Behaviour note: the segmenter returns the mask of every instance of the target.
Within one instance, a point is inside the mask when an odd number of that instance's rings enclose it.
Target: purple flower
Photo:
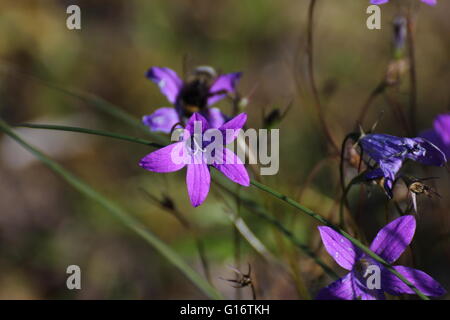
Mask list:
[[[224,98],[229,94],[235,93],[236,86],[241,76],[241,73],[230,73],[217,76],[215,71],[210,67],[199,67],[195,69],[193,74],[185,81],[181,80],[175,71],[168,68],[156,67],[151,67],[147,73],[146,76],[160,87],[161,92],[165,95],[169,102],[175,106],[175,109],[166,107],[158,109],[153,113],[143,117],[143,123],[149,127],[152,131],[158,131],[169,133],[177,123],[182,123],[195,112],[198,112],[208,120],[210,127],[218,128],[227,120],[218,108],[208,108],[213,104]]]
[[[368,300],[385,299],[384,292],[394,295],[409,294],[414,294],[413,290],[382,265],[371,258],[354,245],[347,239],[329,227],[321,226],[319,230],[325,249],[341,267],[351,272],[319,291],[317,299],[325,300],[353,300],[357,299]],[[390,264],[398,259],[412,240],[415,232],[416,222],[412,214],[395,219],[380,230],[369,248]],[[439,283],[427,274],[419,270],[403,266],[392,267],[403,276],[425,295],[432,296],[441,296],[446,292]],[[379,287],[370,289],[368,285],[368,278],[366,272],[374,267],[378,267],[380,276]]]
[[[393,136],[385,134],[368,134],[359,139],[359,143],[365,156],[366,155],[376,163],[376,167],[366,173],[366,178],[370,180],[384,179],[384,188],[388,196],[392,199],[392,188],[397,175],[404,161],[408,159],[427,165],[438,166],[443,166],[446,162],[446,157],[440,149],[426,139],[420,137],[416,138],[406,138]]]
[[[249,186],[250,180],[244,165],[238,156],[224,146],[235,140],[239,131],[246,122],[247,116],[245,113],[240,114],[222,125],[217,129],[211,128],[206,119],[198,113],[194,113],[190,118],[183,133],[181,141],[169,145],[147,155],[140,161],[139,165],[146,170],[157,172],[171,172],[178,171],[187,165],[186,183],[189,197],[192,205],[196,207],[203,203],[207,196],[210,188],[210,166],[214,167],[232,181],[244,186]],[[217,142],[214,134],[219,134]],[[215,147],[210,149],[214,142]]]
[[[427,139],[433,143],[441,149],[445,154],[448,160],[450,157],[450,113],[442,114],[437,116],[433,124],[433,128],[425,131],[420,134],[420,136]]]
[[[389,0],[371,0],[370,3],[373,4],[378,5],[383,4],[389,2]],[[433,6],[437,4],[437,0],[420,0],[424,3]]]

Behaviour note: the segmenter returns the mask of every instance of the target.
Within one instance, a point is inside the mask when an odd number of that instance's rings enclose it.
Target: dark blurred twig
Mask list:
[[[416,121],[417,113],[417,85],[416,62],[415,54],[414,23],[412,9],[409,9],[407,16],[407,28],[408,50],[410,66],[409,70],[410,74],[410,106],[409,115],[410,125],[412,130],[412,134],[415,135],[417,134],[417,125]]]
[[[358,126],[363,126],[364,122],[366,116],[368,111],[373,103],[376,97],[385,91],[386,85],[386,84],[385,80],[382,80],[375,88],[370,94],[369,96],[360,110],[360,112],[355,124],[355,128],[356,130],[360,127]]]
[[[317,0],[311,0],[309,5],[308,12],[307,35],[307,45],[306,50],[308,65],[308,74],[313,96],[315,108],[316,108],[322,130],[328,142],[332,147],[335,153],[337,154],[339,153],[339,149],[332,136],[326,122],[321,103],[320,98],[315,79],[314,60],[314,39],[313,35],[314,23],[314,11],[316,6]]]
[[[406,135],[414,135],[413,130],[411,126],[408,122],[403,111],[403,108],[401,104],[393,97],[386,92],[385,91],[384,97],[387,103],[390,105],[395,118],[402,126]]]

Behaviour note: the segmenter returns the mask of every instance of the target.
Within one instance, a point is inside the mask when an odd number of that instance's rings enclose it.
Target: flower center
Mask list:
[[[186,148],[189,154],[191,155],[195,155],[199,153],[200,152],[205,152],[205,147],[204,149],[202,145],[203,143],[202,137],[194,134],[186,141]]]
[[[363,278],[367,277],[366,272],[370,264],[369,260],[365,258],[362,258],[356,262],[355,267],[354,267],[356,272]]]

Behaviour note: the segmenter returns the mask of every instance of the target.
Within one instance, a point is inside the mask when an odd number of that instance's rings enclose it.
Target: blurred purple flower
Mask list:
[[[236,86],[241,76],[241,72],[225,74],[217,76],[214,70],[210,67],[198,67],[187,81],[183,81],[176,72],[168,68],[156,67],[151,67],[147,73],[146,76],[160,87],[161,92],[165,95],[169,102],[175,106],[175,109],[166,107],[157,109],[154,113],[143,117],[143,123],[149,127],[152,131],[158,131],[169,133],[177,123],[183,123],[185,119],[189,118],[194,112],[198,112],[207,119],[211,127],[216,128],[220,127],[227,119],[218,108],[208,108],[213,104],[224,98],[229,94],[235,93]]]
[[[366,178],[370,180],[384,179],[384,189],[391,199],[393,195],[392,190],[397,174],[405,160],[409,159],[426,165],[439,166],[443,166],[446,162],[446,158],[443,152],[437,147],[426,139],[420,137],[414,138],[410,138],[398,137],[385,134],[368,134],[360,138],[359,142],[362,149],[363,153],[367,155],[377,164],[376,168],[366,173]]]
[[[373,4],[378,5],[383,4],[389,2],[389,0],[371,0],[370,3]],[[437,4],[437,0],[420,0],[424,3],[433,6]]]
[[[450,157],[450,113],[442,114],[437,116],[433,124],[433,128],[425,131],[420,134],[420,136],[427,139],[433,143],[441,149],[445,154],[448,160]]]
[[[407,20],[404,16],[400,16],[395,17],[393,24],[394,26],[394,46],[396,50],[402,50],[405,46],[406,41],[407,37]]]
[[[140,160],[139,165],[146,170],[163,173],[178,171],[187,165],[187,172],[186,181],[189,197],[192,205],[196,207],[203,203],[207,196],[210,188],[210,176],[209,167],[212,166],[222,173],[229,179],[234,182],[244,186],[249,186],[250,182],[248,174],[244,165],[239,158],[231,151],[224,146],[236,139],[238,131],[242,128],[248,116],[244,113],[238,115],[218,128],[211,128],[205,118],[198,113],[194,113],[190,118],[186,126],[181,141],[169,145],[149,154]],[[211,143],[217,141],[210,141],[213,131],[218,130],[223,138],[219,143],[219,148],[214,149],[213,159],[206,151]]]
[[[385,267],[360,250],[347,239],[329,227],[322,226],[318,227],[325,249],[341,267],[351,272],[321,290],[316,298],[322,300],[370,300],[385,299],[384,291],[392,295],[411,294],[416,293]],[[380,230],[369,248],[390,264],[398,259],[412,240],[415,232],[416,222],[412,215],[408,215],[395,219]],[[424,294],[430,296],[440,296],[446,293],[440,284],[427,274],[419,270],[403,266],[392,267],[403,276]],[[380,288],[369,289],[367,283],[367,273],[369,266],[377,266],[380,271]]]

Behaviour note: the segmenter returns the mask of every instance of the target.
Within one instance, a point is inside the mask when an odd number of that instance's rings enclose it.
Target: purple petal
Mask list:
[[[450,158],[450,113],[438,115],[434,121],[434,127],[421,133],[420,136],[426,139],[432,143],[436,146],[442,151],[443,151],[446,156],[447,160]]]
[[[170,133],[173,128],[180,120],[178,114],[174,108],[163,107],[158,109],[150,115],[145,115],[142,120],[145,125],[149,127],[151,131],[159,131],[167,133]]]
[[[396,176],[402,165],[402,159],[393,158],[392,159],[388,159],[380,161],[379,164],[380,169],[384,172],[384,177],[393,181],[395,180]]]
[[[424,150],[424,152],[420,152],[417,154],[412,153],[408,154],[408,158],[426,165],[439,166],[444,166],[447,160],[445,154],[435,145],[429,141],[423,138],[415,138],[411,140],[413,140],[418,144],[420,148]]]
[[[420,133],[419,136],[431,142],[437,146],[441,149],[442,145],[442,141],[438,134],[437,133],[433,127],[432,129],[428,129]]]
[[[403,266],[394,266],[393,268],[401,274],[417,288],[427,296],[440,296],[445,294],[446,290],[435,280],[430,276],[424,272],[411,268]],[[397,277],[386,269],[382,270],[382,284],[383,290],[393,295],[410,294],[415,294],[415,292],[408,286]]]
[[[359,256],[359,250],[347,239],[329,227],[323,226],[318,227],[318,228],[325,248],[332,258],[342,267],[347,270],[351,270]]]
[[[239,134],[239,130],[244,126],[247,120],[247,114],[245,113],[241,113],[236,116],[221,126],[219,129],[222,133],[224,138],[224,145],[226,145],[234,141],[238,135]]]
[[[385,298],[384,294],[382,290],[373,289],[369,289],[365,286],[358,280],[352,271],[345,276],[343,278],[339,279],[321,290],[316,298],[320,300],[384,300]]]
[[[239,72],[235,73],[231,73],[218,76],[212,86],[211,86],[209,91],[212,96],[208,100],[208,106],[209,106],[226,97],[226,93],[234,93],[237,83],[241,77],[242,73]]]
[[[210,127],[207,120],[199,113],[195,112],[197,113],[192,114],[192,115],[189,119],[185,129],[188,132],[192,135],[197,132],[195,132],[195,128],[197,127],[199,131],[201,130],[201,132],[197,133],[204,133]]]
[[[235,155],[230,149],[224,148],[220,151],[222,154],[218,156],[222,159],[221,163],[215,163],[212,165],[229,179],[234,182],[244,186],[250,186],[250,181],[248,173],[244,165],[237,155]]]
[[[371,0],[370,3],[373,4],[377,5],[382,4],[389,2],[389,0]]]
[[[178,76],[176,72],[168,68],[153,67],[148,70],[145,76],[158,85],[161,91],[167,98],[170,103],[175,104],[177,97],[182,86],[183,82]]]
[[[405,147],[405,138],[403,138],[385,134],[365,134],[359,141],[365,154],[369,155],[372,159],[378,162],[382,160],[390,159],[394,158],[403,159],[403,155],[407,150]]]
[[[226,118],[222,112],[217,108],[208,108],[204,115],[208,120],[208,122],[211,128],[218,128],[224,124],[226,120]]]
[[[151,153],[146,156],[139,161],[139,166],[147,170],[161,173],[178,171],[185,166],[185,150],[183,141],[182,142],[174,143],[167,146]]]
[[[379,255],[389,263],[391,263],[397,260],[411,242],[415,232],[416,224],[415,218],[411,215],[407,215],[396,219],[385,226],[380,230],[370,246],[370,249]]]
[[[442,114],[436,117],[435,121],[434,122],[434,128],[435,130],[441,138],[442,142],[446,145],[450,145],[450,113],[446,113],[448,114]]]
[[[450,157],[450,142],[446,145],[442,140],[441,135],[440,137],[434,128],[433,129],[429,129],[420,133],[420,136],[429,141],[437,147],[445,154],[447,160],[447,162]]]
[[[437,4],[437,0],[421,0],[422,2],[427,4],[433,6]]]
[[[206,198],[209,192],[210,186],[210,174],[208,165],[202,160],[197,163],[198,159],[193,159],[193,162],[187,165],[187,171],[186,182],[189,196],[192,206],[196,207],[202,204]]]
[[[393,198],[393,191],[392,191],[394,180],[395,182],[397,172],[399,171],[402,165],[402,160],[397,158],[393,158],[389,159],[386,159],[378,161],[379,167],[365,174],[366,179],[376,179],[385,178],[384,184],[384,188],[389,198]]]
[[[326,287],[320,290],[316,298],[318,300],[351,300],[355,299],[355,292],[352,281],[352,273],[350,272],[345,276],[337,280]]]
[[[353,283],[355,295],[355,299],[360,300],[385,300],[385,296],[383,290],[381,289],[370,289],[368,288],[363,284],[354,276],[353,277]]]

